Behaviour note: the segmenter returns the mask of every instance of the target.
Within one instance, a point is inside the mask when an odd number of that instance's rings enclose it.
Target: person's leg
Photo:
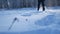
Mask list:
[[[45,9],[44,0],[42,3],[43,11],[45,11]]]
[[[37,9],[39,12],[40,5],[40,1],[38,1],[38,9]]]

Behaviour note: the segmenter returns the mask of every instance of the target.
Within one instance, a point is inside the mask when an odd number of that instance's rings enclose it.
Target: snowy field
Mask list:
[[[47,9],[46,7],[46,11],[40,11],[42,10],[38,11],[34,8],[23,8],[21,9],[6,10],[2,10],[4,9],[0,10],[0,34],[60,34],[60,9]]]

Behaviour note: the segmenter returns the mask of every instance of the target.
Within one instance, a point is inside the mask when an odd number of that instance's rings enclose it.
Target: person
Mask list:
[[[45,5],[44,4],[45,0],[38,0],[38,10],[37,8],[38,12],[41,4],[42,4],[43,11],[45,11]]]

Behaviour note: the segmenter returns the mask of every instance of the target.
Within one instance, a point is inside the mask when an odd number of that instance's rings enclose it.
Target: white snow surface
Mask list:
[[[21,32],[30,31],[42,29],[48,29],[55,30],[53,29],[58,30],[60,30],[60,25],[57,24],[60,22],[60,21],[57,20],[60,20],[60,15],[59,17],[60,13],[60,9],[55,10],[51,9],[46,9],[46,11],[37,11],[36,9],[26,8],[22,8],[24,9],[20,9],[6,10],[0,10],[0,32]],[[37,25],[34,23],[38,20],[41,20],[45,18],[45,17],[49,15],[54,15],[54,19],[55,18],[57,19],[53,21],[56,21],[52,24],[46,26],[44,25],[45,26]],[[14,22],[14,23],[10,30],[8,30],[12,23],[15,17],[18,19]],[[40,22],[39,21],[39,23],[40,23]]]

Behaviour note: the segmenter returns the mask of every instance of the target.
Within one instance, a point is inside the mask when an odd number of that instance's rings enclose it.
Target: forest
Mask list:
[[[0,8],[24,8],[31,7],[35,7],[36,9],[37,6],[38,1],[37,3],[37,1],[39,0],[0,0]],[[45,6],[49,7],[52,6],[60,6],[60,0],[45,0]]]

